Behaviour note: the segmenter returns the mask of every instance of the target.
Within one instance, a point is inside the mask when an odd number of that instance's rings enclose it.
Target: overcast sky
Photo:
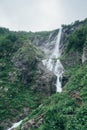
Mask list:
[[[0,0],[0,26],[9,28],[12,30],[20,30],[31,31],[52,30],[58,28],[62,24],[69,24],[77,20],[81,20],[86,18],[87,16],[87,0]]]

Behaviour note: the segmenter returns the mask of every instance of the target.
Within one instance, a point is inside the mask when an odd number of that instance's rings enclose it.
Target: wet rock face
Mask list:
[[[56,36],[57,36],[59,30],[57,30],[59,29],[55,30],[51,32],[49,32],[49,35],[45,36],[37,35],[33,38],[32,43],[36,46],[42,51],[47,55],[45,56],[49,55],[50,55],[50,54],[54,48],[56,40]]]

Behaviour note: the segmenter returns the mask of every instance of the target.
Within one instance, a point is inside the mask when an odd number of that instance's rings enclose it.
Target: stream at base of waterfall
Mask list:
[[[58,33],[56,43],[54,49],[52,53],[49,57],[49,58],[42,60],[43,65],[47,67],[48,70],[53,72],[57,77],[56,86],[56,92],[62,92],[62,77],[64,70],[62,63],[61,65],[60,59],[59,59],[61,55],[60,50],[60,42],[61,38],[62,28],[60,28]]]

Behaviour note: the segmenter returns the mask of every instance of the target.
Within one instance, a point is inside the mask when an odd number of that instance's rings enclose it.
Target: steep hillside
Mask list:
[[[70,25],[62,25],[62,32],[60,44],[61,55],[60,59],[65,69],[62,80],[63,93],[56,93],[56,88],[55,84],[56,80],[56,76],[45,67],[42,63],[42,59],[47,58],[52,52],[54,48],[56,40],[57,35],[59,30],[58,29],[50,32],[40,32],[36,33],[28,32],[12,32],[4,28],[0,28],[0,86],[0,129],[5,130],[10,127],[11,127],[12,123],[16,122],[22,119],[24,119],[21,125],[14,130],[87,130],[87,62],[86,64],[87,58],[87,19],[81,22],[77,21]]]
[[[80,67],[77,69],[76,70],[72,76],[69,81],[64,88],[63,92],[60,94],[55,94],[52,96],[47,100],[39,107],[34,111],[26,118],[25,119],[21,126],[17,129],[20,130],[20,129],[23,130],[49,130],[47,129],[54,130],[83,130],[87,129],[87,79],[86,81],[87,73],[87,66],[85,63],[84,65]]]
[[[87,128],[87,65],[86,61],[87,59],[86,55],[87,51],[86,47],[87,47],[86,43],[87,41],[87,20],[83,21],[85,22],[80,22],[76,27],[75,23],[72,25],[71,24],[71,28],[65,27],[63,27],[63,31],[62,38],[66,37],[65,38],[65,40],[61,39],[61,48],[63,48],[63,52],[62,55],[61,60],[65,68],[65,72],[63,76],[63,82],[62,80],[63,88],[63,92],[61,93],[54,94],[50,97],[35,110],[27,117],[19,127],[17,130],[86,130]],[[65,29],[72,32],[67,35],[66,31],[64,31]],[[76,28],[71,31],[71,30],[74,25],[75,27]]]
[[[28,115],[31,111],[43,102],[43,98],[44,99],[56,91],[55,84],[56,76],[54,76],[54,74],[46,70],[41,61],[44,56],[44,53],[32,44],[31,43],[30,39],[31,35],[31,33],[21,32],[12,32],[7,29],[3,28],[0,28],[0,129],[5,129],[5,130],[12,125],[12,123],[16,122]],[[33,38],[35,34],[32,33],[33,37],[32,35]]]

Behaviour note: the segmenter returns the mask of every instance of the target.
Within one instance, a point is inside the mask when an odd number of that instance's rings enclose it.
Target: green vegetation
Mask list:
[[[27,126],[28,126],[27,129],[30,130],[86,130],[87,128],[87,65],[86,61],[83,65],[81,60],[82,58],[83,49],[84,47],[86,51],[87,49],[87,20],[85,20],[84,24],[77,29],[73,31],[69,37],[67,39],[65,45],[66,45],[64,54],[61,58],[62,63],[63,63],[66,70],[64,75],[68,78],[66,83],[61,94],[57,94],[59,93],[53,95],[46,100],[44,102],[41,106],[36,109],[26,118],[22,124],[18,129],[19,130],[23,129]],[[75,27],[78,23],[79,25],[79,22],[75,22]],[[31,126],[30,122],[33,122]]]
[[[37,74],[37,68],[38,64],[37,63],[42,59],[43,55],[43,53],[33,45],[30,43],[33,41],[33,37],[42,37],[40,40],[45,38],[46,39],[49,34],[49,32],[41,32],[37,33],[27,32],[29,33],[23,32],[11,32],[7,29],[1,28],[0,31],[0,125],[1,123],[0,128],[1,130],[5,129],[3,128],[5,123],[4,122],[10,123],[11,120],[15,120],[26,117],[23,122],[17,129],[18,130],[24,130],[25,128],[28,130],[86,130],[87,128],[87,61],[83,65],[82,62],[82,56],[84,48],[87,54],[87,19],[85,19],[85,20],[81,22],[77,21],[72,25],[67,26],[63,26],[64,29],[68,29],[68,33],[70,28],[78,26],[78,28],[74,29],[67,38],[64,44],[65,44],[64,52],[61,58],[61,60],[65,68],[65,72],[64,75],[67,79],[64,84],[63,91],[62,93],[57,93],[52,95],[47,99],[45,95],[43,93],[39,93],[33,90],[33,85],[36,83],[35,80],[39,76],[35,77]]]
[[[63,91],[62,94],[55,94],[48,99],[40,108],[38,108],[33,112],[29,115],[28,119],[25,120],[21,127],[21,128],[17,129],[20,130],[26,124],[25,122],[29,121],[34,119],[34,125],[33,125],[29,127],[30,129],[28,130],[49,130],[47,129],[54,130],[83,130],[87,128],[87,72],[87,66],[85,63],[84,65],[79,68],[76,72],[75,70],[72,76],[66,86],[65,86]],[[42,123],[40,125],[39,123],[42,119]]]
[[[0,129],[4,129],[4,122],[7,122],[9,125],[11,121],[18,120],[28,115],[26,114],[30,112],[39,105],[43,99],[42,100],[42,95],[39,93],[35,93],[32,91],[31,90],[33,82],[34,82],[33,79],[35,76],[36,72],[37,63],[39,60],[43,55],[39,49],[37,49],[33,44],[32,46],[29,37],[28,39],[28,34],[23,32],[12,32],[7,29],[3,28],[0,28]],[[18,63],[22,65],[20,66],[21,65],[16,66],[15,64]],[[27,83],[24,82],[24,79],[25,81],[27,77]],[[27,73],[30,72],[29,76],[28,77]],[[23,67],[25,67],[25,70],[23,70]],[[32,81],[29,80],[31,80],[32,78]]]
[[[68,52],[73,49],[74,51],[78,50],[80,53],[84,50],[82,50],[85,43],[86,43],[87,33],[87,25],[81,28],[82,29],[77,30],[71,34],[70,38],[69,36],[67,43],[68,42],[67,48],[67,52]]]

